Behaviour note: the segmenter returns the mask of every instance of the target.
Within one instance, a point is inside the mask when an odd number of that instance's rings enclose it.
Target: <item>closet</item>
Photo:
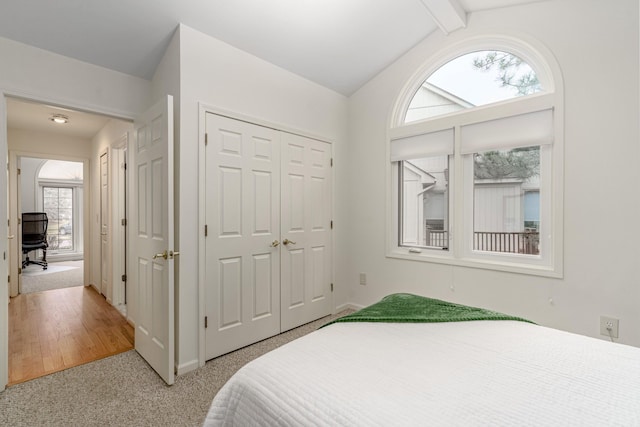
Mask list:
[[[206,360],[210,359],[293,328],[332,313],[332,223],[331,219],[332,203],[331,145],[326,142],[206,112],[205,185],[205,260]]]

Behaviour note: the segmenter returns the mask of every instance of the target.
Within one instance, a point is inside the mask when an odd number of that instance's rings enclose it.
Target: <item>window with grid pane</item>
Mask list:
[[[390,246],[390,255],[457,264],[544,274],[560,271],[556,261],[562,238],[554,238],[554,231],[560,224],[554,213],[554,199],[561,192],[551,190],[561,181],[561,164],[553,161],[554,157],[562,158],[557,139],[557,95],[549,74],[538,75],[537,69],[515,53],[498,49],[472,51],[455,57],[430,73],[416,89],[405,108],[402,123],[390,129],[391,195],[392,217],[390,223],[396,234],[395,243]]]

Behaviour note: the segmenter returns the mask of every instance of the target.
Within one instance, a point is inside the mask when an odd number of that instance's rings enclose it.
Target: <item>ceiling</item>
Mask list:
[[[58,107],[24,101],[13,98],[7,98],[7,127],[11,129],[26,130],[51,134],[62,135],[87,139],[93,138],[107,123],[110,119],[109,117],[66,109]],[[69,118],[69,122],[65,124],[57,124],[49,119],[55,114],[62,114]]]
[[[182,23],[346,96],[350,95],[430,33],[437,30],[449,33],[465,25],[467,13],[546,0],[204,0],[112,0],[103,2],[82,0],[30,0],[10,1],[0,0],[0,36],[110,69],[150,80],[178,24]],[[107,117],[8,98],[7,128],[47,132],[91,139],[109,121]],[[48,119],[55,113],[66,114],[70,120],[68,124],[58,126]]]
[[[2,0],[0,17],[0,36],[111,69],[150,80],[178,24],[182,23],[326,87],[348,96],[438,27],[448,32],[464,23],[467,12],[534,2],[539,0],[216,0],[122,0],[98,1],[76,0],[31,0],[9,1]]]

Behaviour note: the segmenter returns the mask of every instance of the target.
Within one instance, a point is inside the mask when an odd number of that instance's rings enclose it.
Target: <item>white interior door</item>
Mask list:
[[[16,283],[11,283],[11,296],[15,297],[22,292],[22,263],[24,256],[22,252],[22,206],[21,183],[21,157],[16,157],[16,166],[15,173],[11,175],[15,177],[15,184],[13,185],[16,209],[15,214],[15,233],[12,234],[16,243],[15,251],[13,252],[16,256],[13,262],[11,272],[11,281]]]
[[[330,314],[332,305],[331,291],[332,271],[332,241],[331,225],[332,199],[331,144],[324,142],[287,133],[282,133],[282,185],[281,220],[283,248],[281,254],[282,332]]]
[[[10,225],[7,228],[7,243],[5,249],[6,249],[3,253],[3,260],[7,259],[6,260],[6,264],[9,274],[11,270],[11,250],[10,246],[11,240],[15,239],[15,235],[12,235]],[[10,218],[10,202],[9,191],[6,191],[6,202],[7,200],[6,209],[7,218]],[[7,296],[10,297],[11,295],[11,289],[10,277],[7,283]],[[9,183],[10,182],[9,175],[9,168],[7,168],[6,173],[6,182]],[[7,187],[10,185],[8,183]]]
[[[112,187],[111,198],[112,202],[111,211],[111,220],[110,222],[112,231],[110,248],[111,260],[111,272],[113,295],[112,303],[122,311],[125,307],[126,301],[126,259],[127,255],[126,228],[126,196],[127,192],[126,179],[126,145],[125,147],[112,149],[110,152],[111,160],[111,168],[110,166],[111,178],[110,183]],[[126,134],[123,140],[127,143]]]
[[[109,292],[109,254],[108,235],[109,209],[108,196],[109,192],[108,155],[109,154],[105,153],[100,156],[100,215],[101,263],[101,287],[100,292],[107,297],[111,301],[111,292]]]
[[[205,356],[207,360],[276,334],[280,332],[280,234],[279,210],[280,188],[280,156],[279,131],[208,113],[206,117],[206,131],[208,138],[206,149],[206,222],[207,226],[205,303],[207,320]]]
[[[155,105],[136,121],[131,152],[131,202],[130,206],[132,245],[132,283],[135,288],[137,308],[136,312],[135,347],[138,352],[163,379],[168,384],[173,384],[175,371],[174,358],[174,253],[173,142],[173,97],[168,97]]]

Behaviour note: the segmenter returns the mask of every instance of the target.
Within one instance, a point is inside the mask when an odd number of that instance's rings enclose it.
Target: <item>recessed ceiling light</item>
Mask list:
[[[48,119],[55,123],[60,124],[65,124],[69,122],[69,117],[61,114],[54,114]]]

